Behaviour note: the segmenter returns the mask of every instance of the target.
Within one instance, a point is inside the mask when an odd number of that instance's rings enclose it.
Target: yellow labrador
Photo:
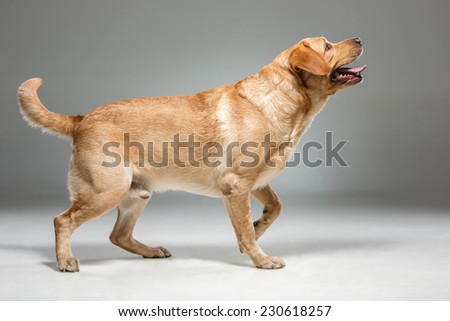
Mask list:
[[[29,79],[20,86],[18,96],[22,114],[29,124],[71,140],[73,145],[69,176],[71,208],[54,218],[57,266],[60,271],[79,272],[79,260],[73,256],[70,243],[71,235],[80,225],[118,207],[118,217],[110,238],[115,245],[146,258],[162,258],[172,256],[164,247],[149,247],[134,239],[132,231],[153,191],[178,190],[224,199],[236,235],[240,250],[248,255],[258,268],[275,269],[285,267],[282,258],[267,255],[257,244],[257,240],[280,214],[281,204],[276,194],[269,185],[269,181],[282,171],[293,150],[317,113],[321,111],[329,97],[341,89],[360,83],[365,66],[357,68],[343,67],[361,56],[363,49],[360,38],[353,38],[334,44],[321,37],[305,39],[283,52],[257,73],[236,83],[212,89],[190,96],[140,98],[110,103],[95,109],[85,116],[71,116],[50,112],[40,101],[37,91],[43,81],[38,78]],[[262,216],[252,224],[250,215],[250,200],[251,194],[265,206]]]

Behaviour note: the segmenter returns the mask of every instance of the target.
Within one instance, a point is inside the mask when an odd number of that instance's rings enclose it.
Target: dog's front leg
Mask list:
[[[281,209],[281,203],[276,193],[272,189],[269,185],[264,186],[264,187],[257,189],[252,192],[252,195],[257,199],[264,205],[263,214],[260,218],[253,223],[255,228],[256,238],[258,239],[279,216]]]
[[[241,251],[247,254],[258,268],[269,269],[276,269],[284,267],[285,265],[284,261],[278,257],[266,255],[257,243],[255,229],[252,222],[250,214],[250,189],[245,182],[240,181],[237,176],[233,175],[227,179],[222,181],[222,188],[223,198],[225,203],[234,229],[236,234],[239,247]]]

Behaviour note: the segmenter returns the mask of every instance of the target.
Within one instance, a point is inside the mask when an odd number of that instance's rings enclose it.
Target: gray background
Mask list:
[[[277,178],[274,184],[281,193],[322,192],[377,192],[389,194],[397,191],[447,195],[450,190],[449,142],[450,130],[449,81],[450,23],[448,17],[449,3],[443,0],[421,1],[363,1],[357,0],[335,1],[205,1],[110,1],[2,0],[0,7],[0,70],[1,172],[0,189],[3,196],[17,195],[66,194],[66,176],[70,151],[70,143],[28,127],[19,114],[16,99],[16,88],[26,79],[37,76],[46,80],[39,93],[45,105],[55,112],[83,115],[95,107],[111,101],[142,96],[183,95],[237,81],[257,71],[283,50],[305,37],[325,35],[333,43],[348,37],[359,36],[364,40],[365,52],[359,63],[368,65],[364,84],[338,93],[317,118],[299,146],[312,139],[324,143],[326,131],[333,131],[336,139],[350,140],[341,153],[351,167],[290,168]]]
[[[0,0],[0,142],[1,146],[0,171],[0,300],[348,300],[449,300],[450,296],[450,210],[449,81],[449,1],[364,0],[328,1],[223,1],[146,1],[89,0],[77,1],[43,0]],[[80,228],[72,237],[73,252],[81,261],[81,274],[55,273],[53,217],[68,207],[66,180],[70,150],[68,142],[28,127],[20,115],[16,100],[16,88],[28,78],[38,76],[46,80],[39,93],[45,105],[55,112],[81,115],[106,102],[142,96],[183,95],[234,82],[256,72],[280,52],[305,37],[322,35],[334,42],[357,35],[364,40],[365,53],[358,63],[368,65],[363,84],[340,92],[332,98],[302,140],[298,150],[308,141],[325,142],[325,132],[333,131],[335,140],[350,140],[341,152],[350,167],[289,168],[272,182],[284,203],[282,215],[258,242],[267,254],[281,256],[288,265],[279,271],[256,270],[246,256],[239,253],[231,224],[220,201],[182,193],[170,192],[153,197],[134,234],[137,239],[151,246],[163,245],[172,251],[173,258],[161,260],[145,260],[110,244],[108,237],[115,220],[115,211]],[[261,205],[254,202],[252,208],[255,219],[261,214]]]

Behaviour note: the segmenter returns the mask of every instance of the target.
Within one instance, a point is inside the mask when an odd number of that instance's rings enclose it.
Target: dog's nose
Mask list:
[[[353,39],[355,43],[359,44],[360,46],[362,43],[362,42],[360,38],[358,37],[357,37]]]

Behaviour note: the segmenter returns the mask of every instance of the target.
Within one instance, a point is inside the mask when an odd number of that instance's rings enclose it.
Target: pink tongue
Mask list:
[[[365,65],[364,65],[360,67],[350,68],[339,68],[339,71],[342,72],[348,73],[357,74],[365,70],[367,66]]]

